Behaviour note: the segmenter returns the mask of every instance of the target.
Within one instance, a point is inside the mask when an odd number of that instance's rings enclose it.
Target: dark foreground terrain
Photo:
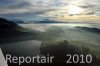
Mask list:
[[[92,26],[93,27],[87,26],[83,26],[75,24],[74,25],[76,26],[72,26],[72,24],[61,25],[55,24],[56,25],[52,24],[27,24],[19,25],[14,22],[0,18],[0,46],[4,54],[4,55],[9,54],[13,55],[14,56],[32,56],[30,57],[37,55],[42,55],[46,56],[48,54],[55,56],[54,62],[51,64],[31,64],[27,64],[25,63],[21,65],[23,66],[100,66],[100,33],[100,28],[99,28]],[[70,57],[66,57],[67,54],[71,54],[72,55],[76,54],[81,55],[82,53],[85,57],[87,54],[91,54],[92,56],[93,61],[90,63],[86,63],[82,64],[78,63],[73,63],[69,64],[65,63],[68,58]],[[9,66],[18,66],[18,64],[10,64],[8,63]],[[97,25],[99,25],[98,23]],[[72,59],[71,60],[72,62]]]

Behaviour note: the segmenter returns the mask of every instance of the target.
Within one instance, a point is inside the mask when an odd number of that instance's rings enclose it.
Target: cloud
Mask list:
[[[0,5],[0,14],[1,18],[2,16],[5,17],[23,17],[21,18],[25,17],[29,18],[27,17],[36,17],[36,16],[44,14],[50,11],[54,11],[56,9],[52,9],[50,6],[46,6],[42,5],[44,3],[46,4],[50,2],[49,1],[45,2],[38,2],[39,3],[41,3],[41,5],[39,4],[37,4],[37,2],[36,2],[32,0],[28,1],[30,0],[20,0],[22,1],[18,0],[14,1],[10,0],[8,3],[8,0],[6,0],[2,1],[3,5],[4,3],[7,5],[4,5],[4,6],[0,3],[1,6],[2,5],[1,7]],[[7,3],[8,4],[6,4],[6,3]]]
[[[62,16],[67,14],[69,15],[67,12],[67,6],[70,5],[74,5],[78,6],[86,11],[84,13],[88,14],[89,16],[89,14],[94,15],[100,14],[99,11],[100,13],[100,0],[90,0],[92,1],[88,0],[1,0],[0,3],[0,17],[4,16],[5,17],[16,17],[14,18],[18,17],[22,18],[23,17],[27,17],[28,19],[28,16],[33,17],[37,17],[38,15],[38,18],[45,16],[46,17],[56,17],[54,16],[56,15],[60,15]],[[50,12],[53,12],[53,14],[51,14],[51,16],[47,14]],[[59,17],[59,16],[55,16],[57,17]],[[62,12],[63,11],[65,12]],[[40,15],[42,16],[39,16]]]
[[[43,9],[33,10],[28,10],[28,12],[26,8],[26,10],[20,10],[20,8],[18,13],[18,11],[14,9],[14,13],[13,11],[2,14],[1,13],[0,17],[8,18],[7,17],[12,19],[13,18],[18,18],[19,20],[19,18],[24,20],[27,21],[33,20],[35,20],[33,19],[38,20],[42,18],[43,20],[44,17],[48,17],[48,15],[43,15],[47,13],[48,12],[56,10],[54,9],[45,9],[41,10]],[[40,16],[38,15],[42,15],[42,17]],[[15,13],[15,11],[16,11],[16,12]],[[29,19],[30,19],[31,20],[29,20]]]
[[[95,5],[84,5],[82,6],[78,6],[84,8],[89,8],[97,6]]]

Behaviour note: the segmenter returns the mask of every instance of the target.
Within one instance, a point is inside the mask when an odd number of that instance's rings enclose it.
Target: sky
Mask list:
[[[36,21],[46,19],[58,20],[65,21],[89,21],[100,22],[100,0],[1,0],[0,3],[0,16],[1,18],[16,19],[20,19],[26,21]]]

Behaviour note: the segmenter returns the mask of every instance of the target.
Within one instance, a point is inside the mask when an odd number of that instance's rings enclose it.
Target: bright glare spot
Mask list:
[[[67,7],[68,13],[69,14],[78,14],[82,12],[82,8],[79,7],[74,5],[70,5]]]

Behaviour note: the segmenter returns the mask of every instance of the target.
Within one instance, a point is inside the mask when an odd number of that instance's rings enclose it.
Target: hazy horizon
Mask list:
[[[90,0],[92,1],[84,0],[75,0],[77,1],[73,0],[15,0],[17,1],[13,0],[3,0],[1,1],[0,2],[0,18],[13,19],[27,21],[33,21],[47,19],[62,21],[75,22],[73,21],[78,22],[100,22],[100,1],[98,0]]]

